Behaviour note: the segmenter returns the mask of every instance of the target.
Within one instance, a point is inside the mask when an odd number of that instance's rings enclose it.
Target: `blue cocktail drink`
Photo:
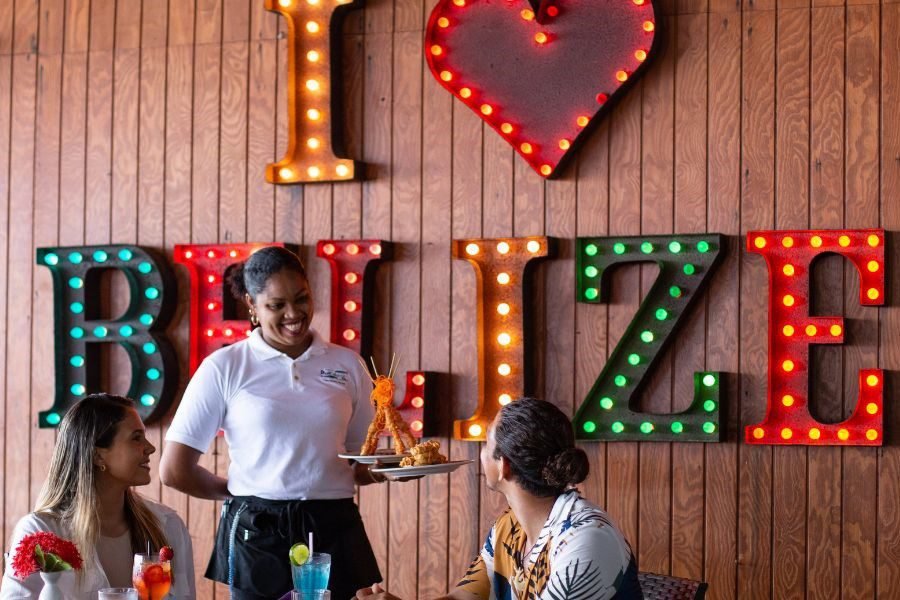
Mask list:
[[[322,553],[314,552],[303,565],[298,566],[292,565],[292,573],[294,589],[299,591],[310,592],[318,590],[323,590],[327,588],[330,572],[331,556],[326,553]]]

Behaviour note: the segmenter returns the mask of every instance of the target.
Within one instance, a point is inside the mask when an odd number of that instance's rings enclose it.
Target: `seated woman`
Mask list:
[[[35,574],[21,581],[13,577],[11,559],[22,537],[40,531],[48,531],[75,542],[84,563],[81,571],[60,578],[60,588],[66,598],[96,598],[98,589],[113,587],[132,587],[133,554],[169,546],[173,549],[171,598],[192,599],[196,596],[191,538],[181,518],[171,509],[138,496],[131,487],[150,484],[151,479],[149,458],[156,448],[146,439],[144,426],[130,399],[106,394],[94,394],[88,396],[70,409],[61,422],[48,475],[32,513],[19,520],[12,535],[0,595],[0,599],[37,598],[42,588],[42,579]]]
[[[523,600],[527,598],[546,600],[565,599],[569,600],[642,599],[636,562],[628,543],[603,510],[582,498],[573,487],[587,478],[589,466],[586,454],[574,445],[574,435],[569,418],[551,403],[524,397],[505,406],[488,429],[487,441],[481,452],[481,462],[487,487],[505,495],[510,508],[496,520],[481,551],[455,589],[442,600]],[[397,600],[377,585],[357,592],[357,598],[371,600]]]

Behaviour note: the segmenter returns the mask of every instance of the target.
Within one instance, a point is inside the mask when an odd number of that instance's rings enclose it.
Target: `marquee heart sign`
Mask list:
[[[426,59],[437,81],[497,131],[541,177],[555,177],[591,127],[640,75],[653,55],[656,36],[656,15],[652,0],[545,0],[539,5],[523,0],[440,0],[430,15],[425,42]]]

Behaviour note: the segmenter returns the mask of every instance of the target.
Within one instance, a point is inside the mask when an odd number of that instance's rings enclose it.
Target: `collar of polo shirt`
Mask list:
[[[261,360],[268,360],[274,358],[287,356],[286,354],[270,346],[262,337],[261,328],[254,329],[249,337],[249,343],[255,355]],[[305,361],[309,359],[326,353],[327,349],[327,344],[315,330],[309,329],[312,336],[312,340],[307,350],[296,360]]]

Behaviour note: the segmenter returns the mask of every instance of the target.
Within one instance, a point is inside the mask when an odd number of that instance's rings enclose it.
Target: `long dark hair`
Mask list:
[[[267,246],[250,255],[246,261],[230,270],[229,277],[232,293],[238,300],[243,301],[246,294],[254,298],[265,289],[266,284],[270,277],[285,269],[292,271],[307,279],[307,275],[303,263],[295,253],[283,247],[275,246]]]
[[[112,444],[119,427],[129,409],[134,409],[134,402],[128,398],[104,393],[90,394],[69,409],[61,422],[47,477],[34,508],[35,512],[48,513],[68,525],[85,561],[93,561],[95,547],[100,535],[99,501],[96,486],[96,469],[94,455],[96,448],[109,448]],[[157,517],[132,490],[125,491],[125,516],[130,529],[132,550],[136,552],[145,551],[148,540],[156,549],[168,544]]]
[[[575,445],[574,432],[569,418],[556,406],[546,401],[525,397],[511,403],[501,409],[494,431],[496,445],[493,455],[494,459],[504,458],[510,466],[511,471],[517,482],[526,491],[538,497],[555,497],[585,480],[589,472],[589,462],[586,453]]]

